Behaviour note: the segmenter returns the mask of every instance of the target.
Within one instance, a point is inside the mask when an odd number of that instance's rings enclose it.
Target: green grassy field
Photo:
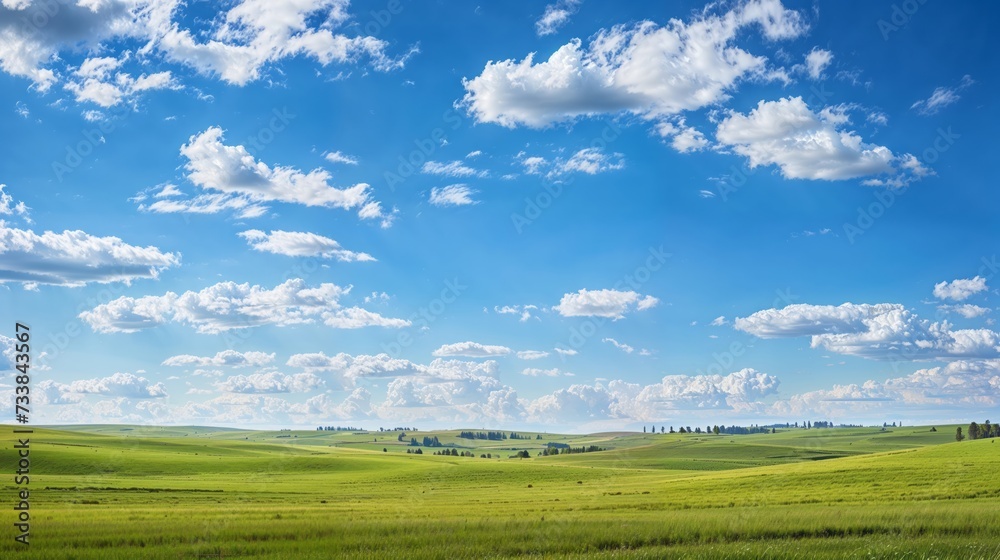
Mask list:
[[[80,426],[37,429],[31,440],[31,548],[14,544],[14,511],[7,506],[7,536],[0,545],[0,556],[44,559],[329,558],[844,558],[1000,558],[1000,447],[990,439],[955,443],[953,426],[888,429],[860,428],[789,430],[757,435],[642,434],[542,435],[542,439],[491,441],[461,439],[456,432],[418,432],[477,455],[461,457],[410,454],[394,433],[272,432],[183,427]],[[536,455],[549,442],[600,446],[607,451],[544,457]],[[9,432],[0,467],[13,475],[15,458]],[[13,476],[4,476],[5,503],[14,502]],[[532,458],[508,458],[524,448]]]

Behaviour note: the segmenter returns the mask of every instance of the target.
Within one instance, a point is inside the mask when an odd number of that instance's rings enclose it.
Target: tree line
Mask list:
[[[967,431],[967,435],[963,435],[962,427],[958,427],[956,431],[956,440],[961,441],[965,439],[973,440],[1000,437],[1000,424],[992,424],[987,419],[983,424],[979,424],[973,421],[969,425]]]

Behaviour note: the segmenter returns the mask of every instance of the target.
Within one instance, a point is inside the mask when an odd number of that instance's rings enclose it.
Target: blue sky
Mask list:
[[[988,102],[998,74],[989,27],[998,13],[992,6],[933,2],[674,2],[660,6],[563,0],[506,6],[455,2],[233,1],[220,4],[135,0],[5,0],[0,8],[0,113],[7,139],[0,163],[0,306],[12,336],[15,320],[32,325],[36,422],[118,422],[277,426],[539,427],[573,430],[816,420],[934,422],[991,417],[1000,392],[1000,335],[995,324],[997,256],[993,165],[995,108]],[[13,409],[12,372],[1,389]],[[11,372],[15,357],[8,347],[0,366]]]

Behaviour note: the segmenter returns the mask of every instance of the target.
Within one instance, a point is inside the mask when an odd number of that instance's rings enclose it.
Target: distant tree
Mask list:
[[[971,422],[968,428],[968,439],[975,440],[980,438],[980,426],[975,422]]]
[[[675,433],[673,426],[670,426],[669,431],[671,434]]]
[[[643,433],[646,433],[647,431],[647,429],[645,425],[643,427]]]
[[[415,452],[415,454],[423,454],[422,449],[418,448],[417,448]]]
[[[678,432],[681,433],[686,433],[685,430],[685,429],[683,426],[679,428]]]
[[[937,432],[936,427],[932,427],[930,430],[930,432]]]
[[[772,434],[776,433],[776,428],[773,428],[772,426],[771,432]]]
[[[660,433],[662,434],[665,433],[665,427],[661,425],[660,429]]]
[[[718,425],[714,425],[712,430],[713,434],[718,435],[720,431]]]
[[[956,441],[961,441],[965,439],[962,432],[962,428],[958,427],[956,431]]]
[[[687,432],[689,433],[693,433],[691,428],[689,425],[687,428]]]
[[[383,451],[384,453],[387,452],[387,448],[383,448]]]
[[[406,436],[406,433],[404,432],[400,432],[396,440],[402,442]]]

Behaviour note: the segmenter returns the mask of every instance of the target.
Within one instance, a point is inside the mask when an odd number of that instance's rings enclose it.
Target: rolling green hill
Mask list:
[[[37,429],[32,438],[32,558],[527,558],[815,558],[819,557],[1000,558],[1000,447],[989,440],[954,442],[954,427],[882,429],[779,430],[776,434],[740,435],[660,434],[528,435],[531,439],[494,441],[461,439],[456,431],[414,432],[418,442],[426,435],[475,457],[438,456],[431,447],[418,456],[392,432],[366,433],[297,431],[270,432],[181,427],[86,426]],[[607,449],[597,452],[538,456],[548,442]],[[12,474],[15,460],[8,442],[0,466]],[[16,550],[12,534],[0,546],[4,558]],[[3,492],[15,496],[11,477],[5,477]],[[524,449],[531,458],[509,458]]]

